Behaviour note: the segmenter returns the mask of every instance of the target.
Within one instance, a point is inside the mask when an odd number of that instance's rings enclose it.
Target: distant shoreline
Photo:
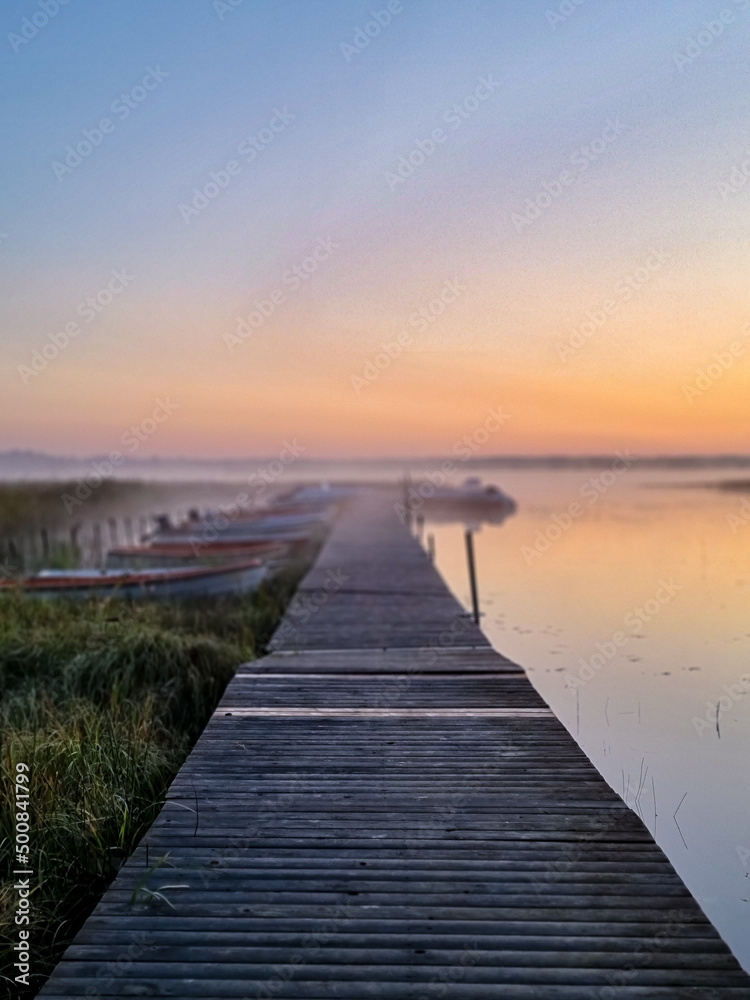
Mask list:
[[[126,465],[114,471],[113,479],[147,482],[161,481],[178,482],[232,481],[243,479],[273,461],[275,457],[200,458],[184,456],[137,456],[129,457]],[[424,455],[358,458],[322,456],[312,457],[302,456],[294,463],[295,475],[301,479],[343,479],[361,481],[365,470],[382,478],[385,474],[399,480],[407,473],[437,467],[448,456]],[[107,461],[106,456],[56,456],[37,451],[0,451],[0,483],[71,480],[91,475],[93,470]],[[558,455],[499,454],[489,455],[475,454],[461,463],[468,473],[508,470],[570,471],[609,468],[616,456],[612,454]],[[727,470],[727,475],[750,475],[750,455],[628,455],[632,467],[642,470],[694,470],[697,476],[704,470]]]
[[[642,488],[651,489],[655,488],[662,489],[706,489],[741,492],[750,492],[750,478],[748,479],[736,479],[712,481],[708,480],[694,482],[672,483],[648,483],[642,484]]]

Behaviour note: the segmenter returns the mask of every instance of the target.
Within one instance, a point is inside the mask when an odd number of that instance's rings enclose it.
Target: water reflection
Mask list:
[[[483,524],[501,524],[516,511],[517,504],[514,499],[493,483],[484,483],[480,476],[470,476],[458,485],[448,482],[437,486],[427,478],[414,482],[408,477],[402,482],[403,502],[408,513],[415,518],[417,526],[421,532],[424,521],[441,524],[458,523],[471,530],[476,530]]]
[[[675,489],[696,473],[630,469],[601,491],[588,472],[506,472],[498,481],[518,502],[518,514],[501,525],[483,524],[475,539],[483,628],[497,649],[526,666],[532,681],[615,790],[636,809],[742,963],[750,970],[750,713],[750,615],[750,518],[739,521],[744,495],[712,489]],[[439,569],[468,609],[470,601],[462,527],[430,519]]]

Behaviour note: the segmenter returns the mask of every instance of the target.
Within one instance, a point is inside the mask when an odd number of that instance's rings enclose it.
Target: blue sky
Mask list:
[[[312,414],[311,446],[321,451],[391,450],[394,445],[431,448],[453,431],[475,396],[490,400],[494,385],[521,398],[536,371],[575,401],[596,378],[632,400],[636,386],[625,384],[646,356],[652,381],[643,391],[650,406],[670,355],[684,351],[684,378],[740,322],[747,198],[718,199],[715,185],[750,146],[744,100],[750,11],[738,3],[589,0],[573,3],[406,0],[368,46],[348,59],[341,48],[387,4],[331,0],[244,0],[230,11],[211,1],[70,0],[16,52],[10,36],[41,7],[26,0],[6,4],[0,15],[0,82],[4,95],[0,219],[3,302],[0,376],[18,421],[0,428],[0,444],[78,451],[99,448],[159,391],[193,399],[154,446],[160,451],[215,448],[227,454],[272,444]],[[668,244],[672,263],[607,340],[562,370],[552,349],[566,330],[657,242]],[[449,277],[464,277],[471,293],[432,335],[362,398],[351,391],[350,377],[425,296]],[[228,353],[223,334],[323,237],[336,241],[337,252],[250,344]],[[132,271],[133,285],[46,369],[24,385],[17,368],[105,284],[113,267]],[[527,233],[514,230],[510,217],[560,173],[575,150],[596,140],[610,119],[623,123],[622,135]],[[390,191],[386,175],[489,76],[498,86],[403,184]],[[543,432],[553,404],[541,398],[520,414],[511,450],[546,450],[558,440]],[[233,158],[241,168],[224,191],[186,224],[179,209]],[[53,164],[107,116],[114,130],[61,180]],[[682,68],[674,56],[724,8],[735,20]],[[603,443],[598,428],[585,438],[585,418],[597,402],[592,395],[558,446],[583,450]],[[279,110],[288,122],[249,164],[237,153],[241,143],[268,126]],[[152,71],[164,79],[122,120],[111,109]],[[665,413],[657,451],[676,433],[678,451],[692,432]],[[681,312],[683,289],[695,289],[695,273],[704,284],[686,322]],[[440,401],[446,383],[459,389],[449,414]],[[664,328],[670,352],[655,345],[655,330]],[[549,11],[574,10],[553,26]],[[338,445],[336,424],[349,428]],[[467,328],[475,350],[465,352]],[[289,410],[289,391],[301,401]]]

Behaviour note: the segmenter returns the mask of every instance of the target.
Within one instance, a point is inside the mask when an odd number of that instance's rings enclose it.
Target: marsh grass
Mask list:
[[[0,970],[9,994],[35,993],[123,862],[156,816],[168,786],[215,707],[238,664],[256,656],[263,649],[295,587],[303,566],[272,580],[253,595],[174,604],[129,604],[121,601],[39,602],[16,594],[0,597],[0,832],[3,866],[0,893]],[[18,941],[13,885],[14,775],[18,761],[30,765],[30,864],[34,868],[31,924],[33,991],[20,991],[15,983],[11,946]]]
[[[75,497],[81,486],[80,480],[62,481],[25,481],[0,483],[0,534],[26,531],[36,524],[68,530],[73,522],[80,519],[101,519],[115,514],[151,512],[151,504],[157,510],[163,504],[217,501],[221,498],[232,499],[236,493],[236,486],[221,487],[207,483],[164,483],[127,480],[105,479],[91,493],[87,499],[69,510],[62,501],[65,496]]]

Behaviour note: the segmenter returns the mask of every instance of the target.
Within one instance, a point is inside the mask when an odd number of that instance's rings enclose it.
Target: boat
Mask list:
[[[147,540],[152,544],[161,544],[173,539],[188,544],[195,542],[213,543],[219,540],[236,542],[253,541],[280,541],[295,542],[320,536],[324,531],[328,522],[327,516],[322,514],[259,514],[231,517],[210,511],[201,520],[184,522],[174,527],[161,527]]]
[[[51,599],[60,598],[84,599],[95,598],[158,599],[178,599],[252,592],[258,588],[266,573],[266,563],[255,559],[233,564],[185,568],[161,567],[141,571],[129,569],[81,570],[45,570],[34,576],[18,581],[0,581],[0,592],[18,591],[35,597]]]
[[[408,488],[407,497],[415,493],[420,502],[409,504],[417,512],[422,512],[431,519],[438,521],[467,519],[498,523],[516,511],[516,502],[498,487],[493,485],[485,485],[479,477],[468,477],[461,486],[432,487],[431,490]]]
[[[128,569],[135,570],[164,567],[169,568],[238,563],[254,559],[261,559],[270,566],[276,566],[291,554],[291,546],[278,541],[259,541],[203,543],[196,541],[187,544],[176,538],[161,543],[145,546],[116,547],[107,553],[106,564],[107,569]]]

